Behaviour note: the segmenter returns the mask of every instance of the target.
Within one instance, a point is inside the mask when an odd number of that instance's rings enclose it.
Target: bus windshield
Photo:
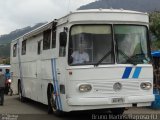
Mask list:
[[[98,62],[105,54],[109,54],[108,55],[102,62],[103,64],[107,64],[114,63],[113,55],[112,40],[112,34],[111,25],[76,25],[71,28],[70,38],[69,47],[69,63],[73,65],[82,64],[94,64]]]
[[[143,26],[127,25],[115,25],[114,28],[115,35],[115,39],[117,44],[117,63],[122,64],[129,64],[127,63],[136,64],[141,64],[146,63],[150,60],[148,55],[147,38],[148,40],[147,33],[147,27]]]
[[[71,27],[70,34],[69,46],[68,61],[70,65],[91,65],[108,64],[112,64],[116,62],[119,64],[138,64],[145,63],[149,61],[148,51],[147,44],[147,27],[143,26],[129,25],[113,25],[113,29],[112,30],[112,25],[75,25]],[[117,44],[112,44],[115,42]]]

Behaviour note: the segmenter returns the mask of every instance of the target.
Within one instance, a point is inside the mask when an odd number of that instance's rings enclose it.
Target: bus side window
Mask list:
[[[17,43],[13,45],[13,57],[16,57],[17,51]]]
[[[26,54],[26,40],[25,40],[23,41],[22,42],[22,49],[21,54],[24,55]]]
[[[51,35],[51,30],[50,29],[43,32],[43,50],[45,50],[50,49]]]
[[[56,30],[52,30],[52,48],[55,48],[56,46]]]
[[[41,45],[42,41],[38,41],[37,53],[38,55],[41,54]]]
[[[67,37],[67,33],[65,32],[61,32],[60,35],[60,40],[58,41],[60,41],[59,54],[60,57],[64,57],[66,54],[66,47]]]

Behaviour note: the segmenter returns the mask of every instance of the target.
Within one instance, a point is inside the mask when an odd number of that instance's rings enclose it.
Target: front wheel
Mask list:
[[[23,97],[22,92],[21,83],[19,83],[18,86],[19,95],[19,99],[21,102],[25,102],[25,98]]]
[[[9,91],[9,86],[8,82],[5,86],[5,94],[8,95]]]
[[[52,113],[56,115],[57,116],[62,116],[63,112],[57,109],[56,102],[56,100],[55,102],[56,98],[53,91],[53,87],[50,86],[48,89],[48,114],[52,114]]]
[[[13,95],[13,91],[11,87],[11,83],[10,85],[9,83],[8,88],[9,86],[8,95],[12,96]]]
[[[9,94],[11,97],[13,95],[13,91],[10,87]]]

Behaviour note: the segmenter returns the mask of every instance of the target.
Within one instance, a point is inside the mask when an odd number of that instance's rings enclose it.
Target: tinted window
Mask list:
[[[17,51],[17,44],[14,44],[13,47],[13,57],[16,57]]]
[[[52,48],[55,48],[56,46],[56,31],[52,31]]]
[[[22,42],[22,49],[21,54],[24,55],[26,54],[26,40],[25,40],[23,41]]]
[[[45,50],[50,49],[50,45],[51,37],[51,30],[46,30],[48,31],[44,31],[43,34],[43,50]]]
[[[38,41],[37,54],[41,54],[41,41]]]

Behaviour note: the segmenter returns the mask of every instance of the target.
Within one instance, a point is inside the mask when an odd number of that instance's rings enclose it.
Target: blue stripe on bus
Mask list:
[[[58,98],[57,96],[59,103],[59,107],[61,111],[62,109],[62,107],[60,95],[60,91],[57,77],[56,68],[56,59],[54,57],[54,66],[55,70],[54,71],[55,75],[56,85],[58,96],[57,94]]]
[[[53,82],[54,88],[55,101],[56,103],[57,109],[59,109],[58,100],[56,94],[57,94],[56,85],[55,79],[54,66],[53,59],[51,59],[52,71]]]
[[[53,82],[54,86],[54,93],[56,105],[57,109],[59,109],[59,102],[57,96],[58,98],[57,93],[56,80],[55,74],[55,70],[54,59],[51,59],[52,69]]]
[[[132,78],[138,78],[140,74],[142,68],[141,67],[137,67],[135,70],[133,75]]]
[[[53,57],[53,59],[51,59],[52,71],[53,80],[54,88],[54,92],[56,104],[58,110],[62,110],[62,106],[60,96],[60,92],[57,78],[56,69],[56,61]]]
[[[126,67],[126,68],[123,74],[122,79],[126,79],[129,78],[130,74],[132,70],[132,67]]]

